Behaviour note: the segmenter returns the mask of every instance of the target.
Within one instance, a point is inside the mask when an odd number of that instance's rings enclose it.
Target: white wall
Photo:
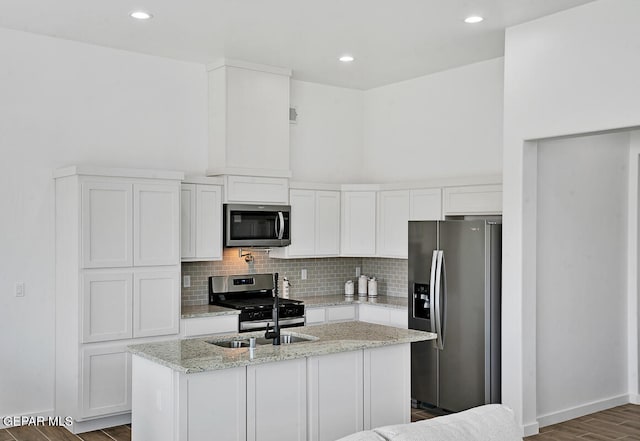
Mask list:
[[[52,170],[61,166],[79,163],[107,166],[170,169],[203,174],[207,163],[207,92],[204,66],[179,62],[8,30],[0,29],[0,162],[0,199],[3,209],[0,221],[0,316],[0,415],[20,415],[25,413],[47,411],[53,409],[54,323],[54,189]],[[25,281],[26,297],[17,299],[13,294],[15,281]]]
[[[377,182],[406,181],[434,178],[487,175],[499,175],[502,170],[503,69],[503,58],[498,58],[366,91],[364,95],[364,148],[363,157],[370,179]]]
[[[363,91],[292,80],[291,85],[291,106],[296,107],[298,114],[297,124],[290,124],[290,158],[293,180],[300,181],[336,183],[355,183],[363,180],[362,153],[363,127],[362,123],[363,107]]]
[[[537,411],[539,423],[546,425],[557,422],[558,413],[593,402],[625,396],[627,392],[627,290],[627,198],[629,150],[629,132],[538,142],[537,183],[537,323],[536,359],[537,365]]]
[[[636,126],[640,124],[640,84],[640,60],[637,49],[640,45],[640,29],[636,19],[640,14],[640,2],[633,0],[601,0],[508,29],[506,34],[505,57],[505,79],[503,181],[504,189],[503,212],[503,400],[514,409],[518,418],[529,431],[536,431],[536,327],[535,282],[530,273],[531,259],[535,260],[535,225],[529,219],[535,219],[536,189],[530,171],[535,168],[535,144],[524,141],[563,135],[578,134],[616,128]],[[629,394],[638,396],[637,342],[631,341],[629,353]],[[637,340],[637,318],[630,317],[628,338]]]

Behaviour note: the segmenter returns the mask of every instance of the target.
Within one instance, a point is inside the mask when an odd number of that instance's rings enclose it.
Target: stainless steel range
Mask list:
[[[235,309],[240,310],[239,321],[239,332],[246,332],[267,329],[267,325],[273,328],[274,282],[274,274],[253,274],[251,275],[217,276],[209,276],[209,303]],[[298,300],[279,298],[279,322],[281,328],[288,327],[303,326],[305,321],[305,309],[302,301]]]

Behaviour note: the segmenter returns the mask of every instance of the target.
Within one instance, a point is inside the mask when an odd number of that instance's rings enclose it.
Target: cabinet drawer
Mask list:
[[[326,308],[326,319],[328,322],[345,321],[351,321],[356,319],[355,306],[351,305],[347,305],[345,306],[338,306],[330,307]]]
[[[225,316],[210,317],[194,318],[182,319],[181,322],[182,333],[184,337],[189,337],[212,334],[233,333],[238,333],[238,315],[223,315]]]

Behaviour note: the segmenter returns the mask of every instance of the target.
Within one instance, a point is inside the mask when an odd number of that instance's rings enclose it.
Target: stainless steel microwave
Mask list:
[[[260,205],[238,204],[224,204],[224,227],[225,235],[224,246],[229,247],[278,247],[290,245],[290,217],[291,207],[284,205]]]

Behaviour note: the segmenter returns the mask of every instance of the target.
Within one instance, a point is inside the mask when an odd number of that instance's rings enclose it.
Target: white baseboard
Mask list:
[[[131,423],[131,412],[123,414],[97,418],[78,422],[79,421],[74,421],[72,425],[67,429],[75,434],[87,432]]]
[[[630,395],[625,394],[607,399],[596,401],[557,412],[551,413],[544,415],[538,416],[538,421],[539,427],[543,427],[555,424],[607,409],[618,406],[630,403],[632,399]]]
[[[629,397],[629,403],[637,405],[640,405],[640,394],[630,394]]]
[[[525,424],[522,428],[523,433],[523,437],[526,437],[538,434],[539,432],[539,425],[538,421],[533,423]]]
[[[0,416],[0,429],[5,429],[13,426],[11,425],[8,426],[4,424],[4,418],[7,417],[34,417],[34,418],[39,416],[47,418],[52,417],[54,412],[52,408],[48,410],[45,410],[36,412],[26,413],[22,413],[18,415],[4,415]]]

